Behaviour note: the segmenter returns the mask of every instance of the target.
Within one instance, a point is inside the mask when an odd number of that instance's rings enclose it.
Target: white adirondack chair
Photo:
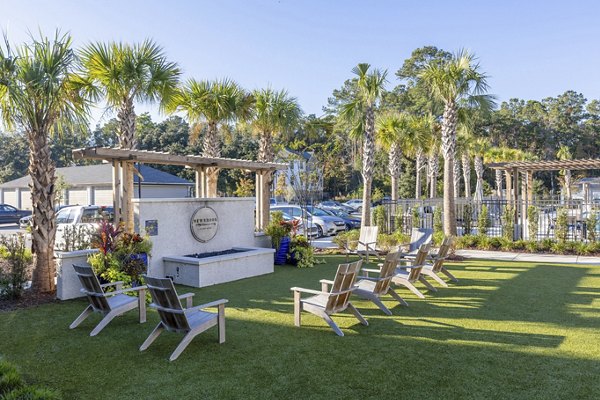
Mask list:
[[[116,282],[104,284],[100,284],[95,274],[90,266],[85,266],[73,265],[76,273],[83,287],[81,290],[87,297],[90,304],[86,308],[75,320],[68,328],[73,329],[80,325],[88,316],[95,312],[103,315],[104,317],[98,325],[91,331],[90,336],[95,336],[114,318],[136,308],[139,308],[139,319],[140,323],[146,322],[146,313],[145,292],[146,286],[142,286],[126,289],[122,289],[123,282]],[[137,291],[139,297],[132,297],[123,293]],[[114,287],[116,291],[108,292],[104,291],[110,287]]]
[[[400,297],[390,286],[393,275],[394,276],[400,255],[398,251],[387,253],[385,260],[380,269],[363,269],[361,270],[365,275],[356,283],[357,289],[355,289],[354,294],[360,297],[370,300],[380,308],[386,315],[392,315],[392,313],[382,302],[380,298],[388,293],[402,305],[408,305],[405,300]],[[379,277],[369,277],[368,273],[378,273]]]
[[[367,264],[369,262],[369,255],[376,255],[379,260],[380,256],[377,246],[378,226],[363,226],[360,230],[360,235],[358,241],[351,242],[349,241],[346,246],[346,260],[348,263],[348,254],[356,254],[363,259],[363,255]],[[350,244],[355,244],[357,248],[352,249],[353,246]]]
[[[421,281],[423,283],[429,288],[433,288],[425,279],[421,279],[421,273],[425,263],[430,248],[430,244],[423,244],[419,249],[415,258],[411,265],[404,265],[397,268],[392,278],[392,282],[397,285],[406,287],[418,297],[422,298],[426,297],[414,285],[417,281]]]
[[[448,284],[440,277],[440,273],[444,274],[454,282],[459,282],[444,266],[444,264],[447,259],[449,251],[453,243],[453,238],[449,237],[445,238],[440,247],[437,254],[432,258],[431,263],[425,264],[421,272],[423,279],[430,277],[444,287],[448,287]],[[435,292],[437,289],[433,288]]]
[[[368,326],[368,323],[355,307],[349,302],[350,296],[355,289],[354,282],[362,264],[362,260],[352,263],[339,265],[334,280],[321,280],[322,290],[320,291],[295,287],[290,288],[294,293],[294,313],[296,326],[301,326],[301,313],[303,310],[314,314],[324,319],[337,335],[344,336],[344,334],[334,321],[331,319],[331,315],[349,309],[352,313],[363,325]],[[306,293],[314,295],[301,300],[301,293]],[[331,285],[331,291],[329,291],[329,285]]]
[[[192,307],[193,292],[178,296],[171,279],[165,278],[159,278],[144,276],[145,281],[151,293],[153,302],[150,306],[158,311],[161,320],[141,346],[140,351],[145,351],[164,330],[179,333],[185,333],[184,337],[168,360],[173,361],[179,357],[195,336],[218,324],[219,336],[219,343],[225,343],[225,305],[229,300],[223,299]],[[218,313],[208,312],[202,310],[213,307],[218,307]],[[186,299],[186,308],[184,309],[181,304],[181,299]]]

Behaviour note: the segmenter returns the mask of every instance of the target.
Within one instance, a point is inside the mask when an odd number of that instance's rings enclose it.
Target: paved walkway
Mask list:
[[[538,262],[558,263],[579,264],[600,264],[600,257],[569,255],[537,254],[493,251],[475,250],[457,250],[455,254],[467,258],[472,258],[489,259],[509,261]]]

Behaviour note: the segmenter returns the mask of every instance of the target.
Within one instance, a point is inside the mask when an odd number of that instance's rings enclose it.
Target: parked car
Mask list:
[[[362,210],[362,206],[363,202],[362,199],[353,199],[343,203],[343,204],[354,209],[355,211],[359,212]]]
[[[319,236],[319,231],[317,226],[312,222],[308,220],[306,225],[300,218],[295,218],[301,221],[298,227],[297,234],[302,235],[306,235],[310,238],[315,238]],[[283,212],[282,211],[282,216],[285,221],[291,221],[293,218],[289,215]]]
[[[350,214],[342,210],[336,209],[329,210],[324,210],[333,215],[343,219],[346,224],[347,230],[354,229],[359,229],[361,226],[361,218]]]
[[[277,205],[277,202],[276,198],[270,198],[270,203],[271,207],[273,205]]]
[[[56,234],[56,248],[60,248],[64,242],[64,237],[67,229],[67,227],[78,228],[87,228],[91,231],[97,228],[99,224],[102,220],[107,220],[113,223],[114,217],[114,210],[112,206],[68,206],[59,210],[56,216],[57,231]]]
[[[355,212],[355,209],[351,207],[333,200],[327,200],[329,201],[324,201],[318,204],[317,207],[324,210],[328,211],[333,210],[340,210],[345,212],[346,213],[350,213]]]
[[[278,205],[271,207],[271,211],[281,211],[294,218],[302,218],[306,217],[317,226],[319,237],[327,235],[334,235],[347,229],[344,221],[341,218],[333,216],[322,210],[313,207],[313,212],[307,208],[304,212],[301,206],[295,205]]]
[[[27,228],[32,226],[32,217],[33,217],[30,213],[30,215],[24,217],[19,220],[19,227],[22,229],[27,229]],[[55,208],[56,212],[66,207],[68,207],[67,205],[63,205],[61,206],[56,206]]]
[[[0,223],[18,223],[20,219],[28,215],[31,215],[31,211],[25,210],[20,210],[10,205],[6,204],[0,204]]]

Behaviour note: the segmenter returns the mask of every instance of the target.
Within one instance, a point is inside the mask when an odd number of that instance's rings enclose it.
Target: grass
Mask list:
[[[230,300],[227,310],[227,343],[218,345],[216,328],[198,336],[177,361],[171,363],[167,360],[182,336],[165,332],[145,353],[137,349],[158,321],[157,313],[150,311],[148,324],[138,325],[135,311],[117,319],[95,338],[87,336],[100,317],[94,316],[72,332],[67,327],[86,305],[82,299],[0,314],[0,353],[18,366],[28,382],[59,389],[66,399],[130,398],[161,399],[167,398],[272,399],[294,398],[319,399],[355,398],[534,399],[597,399],[600,386],[600,267],[473,260],[449,265],[461,282],[420,300],[404,289],[398,290],[410,304],[409,308],[396,305],[388,298],[386,302],[395,315],[387,317],[370,303],[358,300],[354,302],[371,324],[365,328],[347,313],[334,317],[347,336],[338,338],[318,317],[303,313],[303,328],[293,327],[293,307],[290,286],[299,286],[317,289],[319,278],[332,278],[340,258],[329,257],[326,264],[303,270],[279,266],[274,274],[201,289],[179,288],[180,293],[191,291],[196,293],[195,304],[225,297]]]

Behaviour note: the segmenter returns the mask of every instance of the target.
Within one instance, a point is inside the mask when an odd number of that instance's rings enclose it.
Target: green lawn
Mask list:
[[[149,312],[149,323],[138,325],[136,311],[120,317],[94,338],[87,336],[100,317],[94,315],[73,332],[67,327],[86,305],[82,299],[0,314],[0,353],[18,366],[27,380],[59,389],[66,399],[134,398],[153,399],[247,398],[270,399],[408,398],[413,399],[597,399],[600,395],[600,266],[580,266],[478,261],[449,264],[460,282],[420,300],[404,289],[398,289],[411,307],[396,306],[389,297],[386,302],[395,315],[387,317],[370,303],[358,300],[353,301],[371,324],[365,328],[347,313],[334,317],[345,332],[346,337],[337,337],[322,320],[304,312],[302,328],[293,327],[293,307],[290,287],[297,286],[318,289],[320,278],[332,278],[340,258],[330,257],[327,264],[304,270],[277,266],[275,274],[202,289],[179,288],[179,292],[196,291],[195,304],[228,297],[227,320],[227,343],[218,345],[216,328],[198,336],[176,362],[166,360],[183,336],[165,332],[144,354],[137,349],[158,321],[155,311]]]

